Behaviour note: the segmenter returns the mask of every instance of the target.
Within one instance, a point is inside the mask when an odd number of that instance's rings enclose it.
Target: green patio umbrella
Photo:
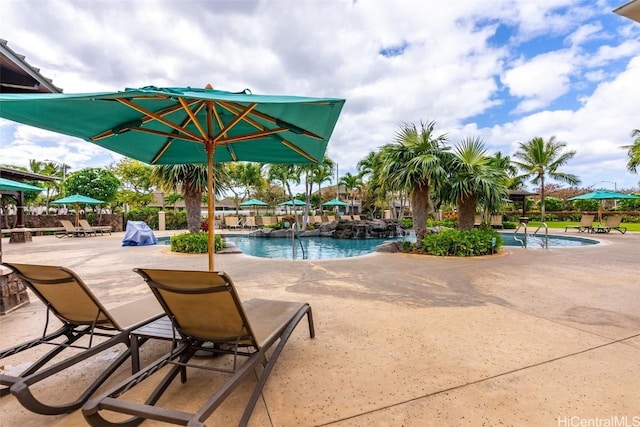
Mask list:
[[[343,206],[343,207],[348,206],[348,203],[342,201],[336,198],[321,204],[324,206],[330,207],[334,207]]]
[[[577,196],[566,199],[570,201],[579,200],[600,200],[599,208],[598,212],[599,222],[602,222],[602,200],[608,200],[631,199],[640,199],[640,196],[638,196],[622,193],[604,190],[599,190],[587,193]]]
[[[344,207],[348,206],[348,203],[342,201],[337,198],[335,198],[322,204],[322,206],[330,207],[334,207],[335,208],[335,212],[337,215],[338,211],[338,207]]]
[[[80,205],[90,205],[103,204],[105,201],[98,200],[90,197],[77,194],[75,194],[51,202],[51,204],[75,204],[76,220],[76,227],[79,227],[79,209]]]
[[[41,191],[45,189],[35,186],[21,182],[8,179],[4,178],[0,178],[0,190],[9,191]]]
[[[214,200],[213,165],[218,162],[239,161],[288,164],[320,163],[344,103],[345,99],[258,95],[246,90],[234,93],[206,88],[179,87],[175,88],[161,88],[151,86],[138,89],[126,89],[120,92],[76,94],[0,94],[0,117],[67,135],[75,136],[126,156],[151,164],[169,164],[206,163],[208,172],[209,270],[214,271]]]
[[[266,203],[258,199],[253,198],[243,202],[239,204],[239,206],[244,207],[266,207],[269,205]]]
[[[298,199],[291,199],[293,200],[288,200],[277,205],[280,206],[305,206],[306,204],[307,203]]]

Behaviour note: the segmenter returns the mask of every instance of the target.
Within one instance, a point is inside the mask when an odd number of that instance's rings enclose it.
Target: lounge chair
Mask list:
[[[161,317],[164,312],[153,295],[109,310],[104,307],[79,277],[72,271],[63,267],[12,263],[4,263],[14,271],[48,308],[43,333],[40,337],[0,352],[0,360],[5,363],[4,359],[40,345],[51,345],[52,349],[17,376],[0,375],[0,396],[13,394],[24,407],[33,412],[45,415],[69,413],[81,407],[115,370],[132,355],[129,331]],[[62,403],[43,403],[35,397],[30,387],[102,352],[120,344],[128,348],[104,369],[103,362],[95,362],[95,379],[76,399]],[[46,333],[51,313],[63,323],[57,331]],[[137,351],[132,358],[132,372],[139,371],[139,361]],[[90,371],[82,375],[91,376]],[[60,396],[68,397],[61,391]]]
[[[594,232],[599,233],[608,233],[612,230],[616,230],[623,234],[625,234],[628,228],[620,226],[622,219],[622,215],[614,215],[606,217],[604,226],[599,225],[591,230]]]
[[[503,228],[502,215],[491,215],[490,222],[490,226],[493,228],[498,228],[502,229]]]
[[[134,341],[138,337],[158,338],[172,340],[174,344],[172,353],[160,359],[100,396],[90,400],[81,410],[90,425],[106,425],[103,413],[115,412],[133,415],[126,422],[136,426],[143,418],[184,425],[203,426],[205,421],[244,378],[253,372],[258,363],[264,366],[239,424],[246,425],[270,373],[290,335],[306,314],[308,320],[310,336],[315,337],[310,305],[303,303],[258,299],[241,302],[230,278],[222,272],[186,271],[143,269],[135,269],[146,281],[162,305],[173,325],[164,318],[132,333]],[[194,413],[187,413],[178,409],[162,408],[154,406],[179,372],[183,383],[187,381],[187,367],[221,371],[231,375],[221,388],[211,391],[211,397]],[[151,376],[166,364],[173,365],[143,404],[123,400],[120,395]],[[232,369],[189,362],[196,353],[205,351],[233,358]],[[244,363],[238,363],[238,357],[246,357]]]
[[[83,230],[88,233],[92,233],[95,235],[99,232],[102,236],[107,231],[110,235],[111,233],[111,226],[91,226],[87,220],[81,219],[80,218],[79,222],[82,229]]]
[[[254,216],[249,216],[245,218],[245,219],[243,227],[246,227],[250,229],[257,228],[256,219]]]
[[[88,234],[80,228],[75,227],[69,220],[62,220],[61,218],[60,222],[65,230],[63,231],[55,232],[54,235],[59,238],[66,237],[77,237],[82,235],[85,236]]]
[[[226,227],[230,229],[235,228],[239,228],[242,226],[238,217],[234,216],[228,216],[224,219]]]
[[[565,228],[565,232],[570,228],[574,228],[578,230],[580,232],[586,232],[584,231],[591,232],[593,229],[593,224],[595,217],[595,215],[587,214],[589,215],[582,215],[581,219],[579,224],[575,226],[566,226]]]
[[[474,227],[480,227],[482,223],[482,216],[480,215],[475,215],[474,218]]]
[[[357,215],[353,215],[351,216],[352,220],[356,220],[359,221],[361,220],[361,216],[359,214]]]

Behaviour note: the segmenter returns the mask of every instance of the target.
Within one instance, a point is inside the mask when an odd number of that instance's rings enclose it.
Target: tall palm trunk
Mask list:
[[[185,183],[184,194],[185,207],[187,212],[187,225],[189,233],[198,233],[201,229],[201,215],[202,193],[187,183]]]
[[[413,227],[417,238],[420,239],[426,229],[426,222],[429,209],[431,205],[429,191],[429,185],[421,184],[415,188],[411,195],[411,199],[413,215]]]
[[[472,195],[459,199],[458,204],[458,226],[460,230],[472,230],[474,226],[475,218],[475,214],[477,206],[477,201],[475,196]]]

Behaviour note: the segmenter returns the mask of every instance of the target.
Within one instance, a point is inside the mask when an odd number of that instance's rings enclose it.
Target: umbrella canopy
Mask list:
[[[126,89],[122,92],[78,94],[0,94],[0,117],[56,132],[78,137],[129,157],[151,164],[172,164],[207,163],[208,176],[209,270],[214,271],[214,205],[213,162],[250,161],[265,163],[296,164],[317,163],[322,161],[328,143],[344,103],[344,99],[283,96],[255,95],[247,91],[234,93],[205,88],[159,88],[150,86],[138,89]]]
[[[257,206],[261,206],[265,207],[269,205],[268,204],[258,199],[250,199],[248,200],[243,202],[238,205],[244,207]]]
[[[24,183],[4,178],[0,178],[0,190],[9,191],[40,191],[44,190],[43,188]]]
[[[336,198],[322,204],[324,206],[332,207],[337,206],[348,206],[348,203],[342,201]]]
[[[566,199],[570,201],[575,200],[602,200],[625,199],[636,199],[640,198],[639,196],[616,192],[603,190],[599,190],[595,191]]]
[[[69,196],[50,202],[52,204],[75,204],[76,220],[76,227],[79,227],[79,205],[96,204],[101,204],[105,201],[98,200],[84,195],[75,194],[70,196]]]
[[[599,210],[598,214],[600,223],[602,220],[602,200],[634,199],[640,199],[640,196],[638,196],[622,193],[604,190],[599,190],[587,193],[566,199],[570,201],[579,200],[600,200]]]
[[[280,206],[305,206],[306,204],[307,203],[298,199],[291,199],[293,200],[288,200],[277,205]]]
[[[239,204],[239,206],[244,207],[256,207],[256,216],[257,214],[257,207],[266,207],[269,205],[268,204],[258,199],[250,199],[246,201]]]

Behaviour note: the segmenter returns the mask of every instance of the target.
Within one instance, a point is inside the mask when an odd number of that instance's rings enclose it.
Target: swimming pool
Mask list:
[[[225,241],[235,246],[246,255],[265,258],[284,259],[328,259],[345,258],[365,255],[374,252],[376,247],[387,241],[396,240],[400,241],[407,240],[415,243],[414,235],[404,237],[375,239],[336,239],[325,237],[307,237],[295,239],[293,250],[291,238],[264,238],[241,235],[225,234]],[[549,248],[588,246],[600,243],[596,240],[570,236],[549,235]],[[505,246],[521,247],[521,243],[515,240],[513,232],[501,232]],[[543,247],[543,237],[529,235],[527,238],[528,248],[533,249]],[[158,243],[168,245],[169,237],[158,237]],[[517,237],[522,239],[524,234],[518,233]]]

